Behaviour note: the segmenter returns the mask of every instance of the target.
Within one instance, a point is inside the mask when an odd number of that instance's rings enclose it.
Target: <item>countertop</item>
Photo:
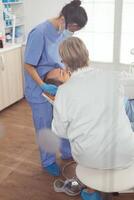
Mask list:
[[[1,53],[12,50],[16,48],[18,48],[22,47],[22,44],[8,44],[3,47],[5,48],[0,48],[0,53]]]

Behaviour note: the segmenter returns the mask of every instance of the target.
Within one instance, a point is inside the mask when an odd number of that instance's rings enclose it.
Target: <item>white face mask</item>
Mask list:
[[[73,36],[74,33],[70,31],[67,29],[66,28],[63,32],[65,38],[67,38]]]

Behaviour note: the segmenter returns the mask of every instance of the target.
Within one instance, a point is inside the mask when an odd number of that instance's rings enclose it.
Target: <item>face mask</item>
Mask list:
[[[64,37],[67,38],[73,36],[74,33],[70,31],[67,29],[66,28],[63,32]]]

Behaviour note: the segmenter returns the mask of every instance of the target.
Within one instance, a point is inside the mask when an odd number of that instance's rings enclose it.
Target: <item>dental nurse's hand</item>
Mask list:
[[[39,86],[42,88],[43,92],[49,93],[50,95],[55,96],[57,91],[58,87],[52,84],[48,84],[44,83]]]

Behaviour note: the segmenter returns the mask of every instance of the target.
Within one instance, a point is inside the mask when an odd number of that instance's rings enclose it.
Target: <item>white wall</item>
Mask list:
[[[26,35],[33,27],[49,18],[55,17],[58,16],[62,8],[65,4],[66,1],[67,3],[67,0],[24,0],[24,7],[25,25],[25,29]]]

